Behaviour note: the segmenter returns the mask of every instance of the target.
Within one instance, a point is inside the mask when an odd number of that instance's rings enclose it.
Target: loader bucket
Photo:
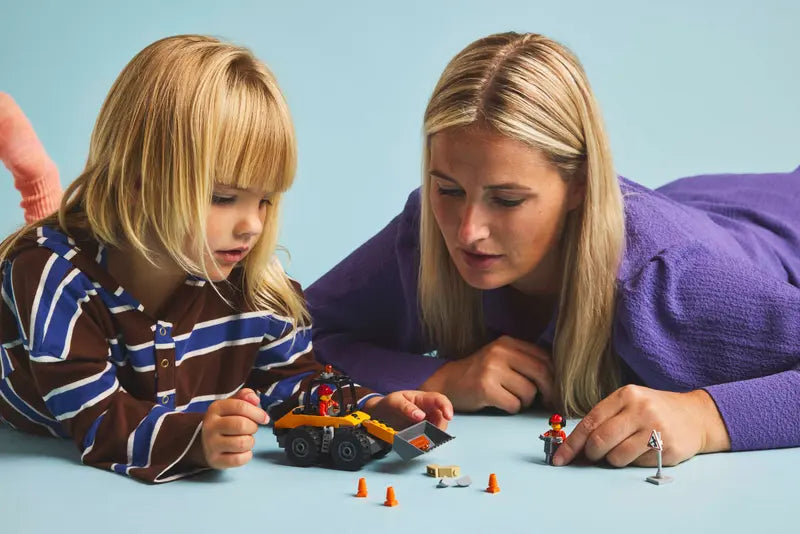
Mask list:
[[[393,443],[393,449],[403,460],[408,460],[428,452],[452,439],[454,437],[427,421],[423,421],[409,427],[404,430],[395,433]]]

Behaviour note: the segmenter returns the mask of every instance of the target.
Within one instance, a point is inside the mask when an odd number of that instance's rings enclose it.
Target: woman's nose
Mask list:
[[[462,212],[458,230],[458,238],[461,244],[468,245],[485,238],[489,236],[488,222],[479,206],[470,204],[466,204]]]

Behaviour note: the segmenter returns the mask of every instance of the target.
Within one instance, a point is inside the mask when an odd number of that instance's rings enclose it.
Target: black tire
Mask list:
[[[291,430],[286,437],[285,446],[285,452],[290,461],[297,466],[304,467],[313,465],[318,461],[320,454],[321,442],[320,431],[312,427],[305,427],[301,426]]]
[[[370,449],[370,443],[369,439],[363,432],[346,429],[338,429],[331,443],[330,452],[333,465],[339,469],[353,471],[361,469],[371,458]]]
[[[385,457],[392,450],[392,446],[390,444],[384,443],[382,445],[380,450],[371,456],[375,459],[379,459]]]

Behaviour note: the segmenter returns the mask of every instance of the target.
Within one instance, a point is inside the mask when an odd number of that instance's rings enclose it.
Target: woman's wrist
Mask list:
[[[700,423],[703,437],[700,453],[709,453],[726,451],[730,451],[730,438],[725,424],[715,402],[708,392],[702,389],[699,389],[685,394],[692,398],[697,408],[700,419]]]

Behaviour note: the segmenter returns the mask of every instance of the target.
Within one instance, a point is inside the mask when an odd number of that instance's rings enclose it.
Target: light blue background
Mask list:
[[[402,206],[408,192],[420,182],[421,116],[435,82],[448,60],[469,42],[485,34],[508,30],[541,32],[570,46],[583,62],[604,112],[619,173],[654,187],[681,176],[709,172],[787,171],[800,165],[800,30],[800,2],[774,1],[654,2],[456,1],[348,2],[308,1],[76,2],[0,1],[0,90],[10,93],[24,109],[61,172],[63,186],[81,171],[95,117],[110,85],[124,65],[142,48],[158,38],[177,33],[210,33],[252,48],[274,70],[291,106],[299,138],[300,162],[296,184],[285,202],[281,243],[292,253],[288,271],[307,286],[387,222]],[[23,220],[9,172],[0,169],[0,233],[8,233]]]

